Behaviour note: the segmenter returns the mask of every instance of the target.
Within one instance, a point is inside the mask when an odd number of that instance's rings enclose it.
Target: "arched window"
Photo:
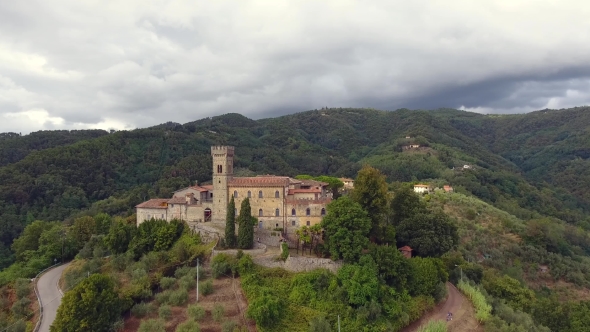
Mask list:
[[[309,226],[310,226],[310,221],[306,221],[306,225]]]
[[[247,196],[249,198],[251,198],[251,191],[248,191]]]
[[[262,217],[263,215],[263,210],[261,209],[259,209],[259,216]]]
[[[275,216],[279,216],[280,211],[278,210],[280,209],[276,209],[275,212]]]
[[[275,198],[280,198],[280,194],[278,190],[276,191],[275,192]]]
[[[238,192],[236,191],[234,191],[234,198],[237,198],[238,196]]]
[[[296,216],[296,210],[294,207],[291,212],[292,212],[292,216]]]
[[[310,208],[307,208],[306,211],[306,216],[310,216],[311,215],[310,211],[311,213]]]
[[[321,210],[321,214],[323,217],[326,213],[326,210],[327,209],[323,208]]]
[[[217,173],[222,173],[222,165],[218,165],[217,168]]]
[[[258,196],[259,198],[263,198],[263,192],[260,190],[258,194]]]

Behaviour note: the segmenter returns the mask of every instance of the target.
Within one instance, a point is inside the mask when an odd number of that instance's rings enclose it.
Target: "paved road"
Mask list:
[[[70,264],[68,263],[52,269],[46,272],[38,279],[37,283],[41,301],[44,310],[42,322],[41,321],[39,332],[50,332],[49,328],[53,322],[56,316],[57,310],[61,302],[62,297],[57,284],[63,271]]]
[[[438,305],[431,311],[427,313],[418,320],[401,330],[403,332],[413,332],[418,330],[420,326],[425,324],[431,320],[441,320],[446,321],[446,317],[448,312],[453,312],[454,320],[461,319],[457,314],[463,303],[464,299],[463,295],[459,291],[455,286],[448,282],[447,281],[446,287],[447,285],[448,296],[446,300]]]

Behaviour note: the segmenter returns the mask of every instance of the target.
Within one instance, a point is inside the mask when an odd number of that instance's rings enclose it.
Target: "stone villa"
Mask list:
[[[326,206],[332,199],[327,183],[311,180],[299,180],[284,176],[265,175],[253,177],[233,177],[234,146],[212,146],[211,151],[213,163],[212,185],[194,185],[174,192],[173,197],[164,199],[152,199],[136,206],[137,225],[152,218],[170,221],[174,218],[191,222],[209,222],[223,226],[225,224],[228,205],[232,195],[234,197],[237,217],[242,202],[246,197],[250,198],[252,215],[258,219],[258,228],[271,229],[281,228],[286,232],[291,233],[301,226],[310,226],[320,223],[326,212]]]

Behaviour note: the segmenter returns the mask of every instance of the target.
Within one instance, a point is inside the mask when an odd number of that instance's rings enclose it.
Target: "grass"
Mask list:
[[[468,297],[473,304],[475,308],[476,312],[476,319],[481,323],[487,321],[490,317],[492,308],[490,304],[488,304],[484,296],[478,289],[463,281],[458,282],[458,288]]]

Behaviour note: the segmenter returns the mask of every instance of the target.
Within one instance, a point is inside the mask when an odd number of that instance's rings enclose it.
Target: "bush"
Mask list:
[[[187,309],[187,314],[188,312],[189,317],[196,321],[199,321],[204,318],[206,313],[204,309],[198,305],[189,305]]]
[[[284,241],[281,245],[282,253],[281,251],[280,259],[284,261],[289,257],[289,251],[288,244],[285,242]]]
[[[196,285],[196,280],[194,279],[189,275],[182,277],[179,281],[179,288],[187,291],[193,289]]]
[[[329,332],[331,331],[331,327],[329,323],[326,319],[325,317],[320,316],[316,316],[309,322],[310,326],[309,331],[312,332]]]
[[[27,325],[24,319],[20,319],[17,321],[5,330],[7,332],[26,332],[27,330]]]
[[[30,291],[30,280],[22,278],[18,278],[15,282],[14,286],[17,298],[21,298],[26,297],[29,295]]]
[[[185,290],[181,289],[178,290],[174,291],[173,290],[170,294],[169,301],[168,301],[170,305],[177,306],[181,306],[185,304],[188,300],[188,294]]]
[[[224,308],[222,305],[218,304],[216,304],[212,312],[213,319],[217,322],[220,322],[224,315]]]
[[[187,321],[182,323],[177,326],[176,332],[200,332],[200,329],[198,325],[195,321]]]
[[[221,276],[226,276],[236,271],[237,269],[237,263],[235,258],[231,256],[224,254],[218,254],[212,259],[211,266],[212,274],[215,279]]]
[[[234,321],[230,320],[226,320],[222,325],[222,332],[233,332],[237,325]]]
[[[151,319],[143,321],[142,321],[139,327],[138,332],[165,332],[165,325],[163,321],[159,319]]]
[[[177,268],[175,272],[175,277],[179,279],[186,276],[190,276],[192,279],[196,279],[196,267],[184,266],[183,267]]]
[[[420,332],[446,332],[447,330],[447,326],[445,322],[439,321],[430,321],[428,324],[422,327],[417,331]]]
[[[130,264],[132,260],[132,259],[129,255],[123,254],[119,254],[121,255],[116,255],[111,258],[110,263],[112,267],[115,271],[120,272],[124,271]]]
[[[476,317],[478,321],[483,323],[490,318],[492,308],[490,304],[488,304],[483,294],[476,288],[461,280],[458,284],[458,288],[468,297],[473,304],[476,310]]]
[[[176,279],[171,277],[162,277],[160,280],[160,287],[165,290],[172,288],[176,282]]]
[[[30,312],[29,305],[30,307],[31,301],[26,297],[25,297],[18,300],[12,305],[11,310],[15,318],[23,318],[27,316]]]
[[[205,282],[200,283],[199,288],[201,295],[206,296],[213,293],[214,290],[213,285],[211,280],[208,280]]]
[[[159,307],[159,317],[164,320],[168,320],[171,317],[172,313],[171,307],[168,305],[164,305]]]
[[[169,304],[172,291],[168,290],[157,294],[156,295],[155,297],[157,302],[162,305],[165,304]]]
[[[152,309],[151,305],[147,303],[142,302],[137,304],[136,304],[132,307],[131,312],[133,316],[140,318],[144,317],[149,314]]]

